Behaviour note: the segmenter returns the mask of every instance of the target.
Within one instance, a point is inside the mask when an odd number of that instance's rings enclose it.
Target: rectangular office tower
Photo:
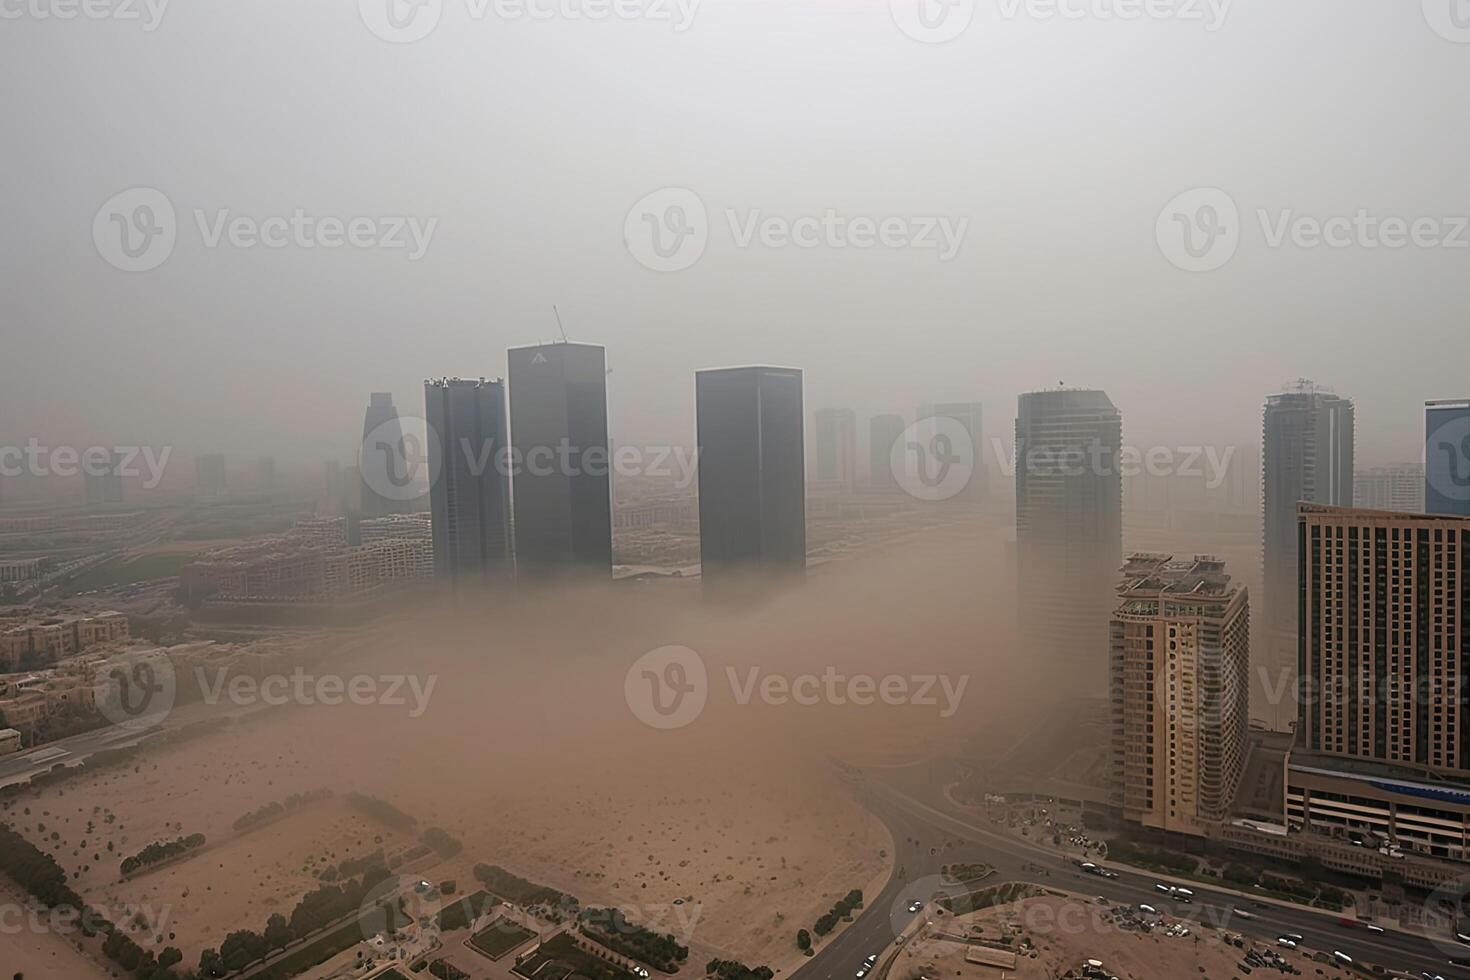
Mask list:
[[[803,395],[801,370],[775,367],[744,367],[698,371],[696,375],[696,399],[701,557],[705,587],[730,583],[744,576],[803,575],[806,563]]]
[[[814,483],[830,489],[853,490],[856,481],[857,423],[855,411],[849,409],[821,409],[816,412],[814,424],[815,436]]]
[[[1462,776],[1470,775],[1470,703],[1465,685],[1470,662],[1470,577],[1466,573],[1470,550],[1470,518],[1337,508],[1303,503],[1299,507],[1301,625],[1298,654],[1304,692],[1297,741],[1307,751],[1400,764]]]
[[[902,489],[898,473],[902,471],[893,465],[893,448],[903,437],[907,427],[903,417],[895,414],[883,414],[871,418],[869,424],[869,462],[868,485],[871,490],[887,493],[899,493]]]
[[[1292,829],[1354,842],[1370,854],[1377,849],[1470,861],[1470,699],[1467,695],[1467,672],[1470,668],[1470,517],[1419,515],[1300,504],[1300,718],[1287,772],[1286,815]]]
[[[1103,391],[1062,389],[1022,394],[1016,422],[1016,516],[1018,593],[1022,650],[1030,680],[1044,684],[1049,695],[1106,699],[1109,693],[1108,640],[1117,571],[1122,561],[1121,414]]]
[[[1424,511],[1431,514],[1470,516],[1470,399],[1426,401],[1426,423]]]
[[[514,504],[515,544],[518,572],[522,577],[543,578],[571,575],[609,579],[612,561],[610,464],[606,390],[606,358],[603,346],[574,343],[557,343],[509,349],[511,440],[515,455]]]
[[[458,585],[510,580],[513,570],[510,518],[510,478],[501,453],[508,443],[504,385],[499,381],[455,379],[425,382],[432,542],[436,580]]]
[[[1177,563],[1167,554],[1134,554],[1125,564],[1111,630],[1112,711],[1113,728],[1111,801],[1128,821],[1153,829],[1203,836],[1207,828],[1227,820],[1243,773],[1248,752],[1249,696],[1249,610],[1246,589],[1234,586],[1221,560],[1203,556]]]

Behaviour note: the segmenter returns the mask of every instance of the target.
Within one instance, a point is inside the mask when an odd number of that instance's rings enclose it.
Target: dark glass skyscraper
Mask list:
[[[1109,694],[1109,637],[1114,601],[1113,588],[1122,559],[1121,415],[1103,391],[1062,389],[1022,394],[1016,425],[1016,518],[1019,614],[1025,673],[1060,695],[1100,698]]]
[[[444,379],[425,383],[426,418],[429,424],[428,457],[435,575],[440,581],[461,584],[479,581],[509,580],[514,570],[510,523],[510,479],[503,452],[508,444],[504,384],[499,381]]]
[[[518,571],[522,576],[544,577],[570,574],[609,578],[612,564],[610,466],[607,414],[605,348],[569,342],[509,349],[511,436],[517,467],[514,482],[515,545]]]
[[[407,462],[411,454],[405,447],[398,413],[390,393],[375,392],[370,394],[370,401],[365,413],[361,454],[364,458],[359,470],[382,471],[385,475],[400,474],[406,478]],[[411,511],[410,501],[396,498],[380,492],[367,480],[363,480],[360,489],[361,511],[365,518]]]
[[[1470,516],[1470,398],[1426,402],[1425,485],[1424,509],[1426,513],[1460,516]]]
[[[701,371],[696,373],[696,399],[701,557],[705,586],[716,586],[747,572],[766,576],[772,573],[804,574],[806,558],[803,395],[800,369],[755,366]]]

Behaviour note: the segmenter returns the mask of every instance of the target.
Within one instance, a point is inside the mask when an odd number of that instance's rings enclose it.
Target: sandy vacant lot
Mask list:
[[[941,936],[973,935],[994,940],[1004,935],[1031,940],[1036,956],[1020,958],[1016,972],[1005,974],[1018,980],[1050,980],[1078,968],[1089,958],[1102,961],[1106,970],[1124,980],[1177,980],[1182,977],[1242,977],[1240,966],[1245,951],[1223,942],[1222,933],[1191,925],[1192,935],[1179,937],[1122,930],[1108,920],[1107,909],[1081,897],[1044,896],[981,911],[960,918],[940,917],[927,933],[903,947],[889,974],[891,980],[914,980],[919,976],[998,977],[1001,971],[965,962],[965,944]],[[1278,950],[1307,976],[1337,980],[1347,980],[1349,974],[1299,954]]]
[[[0,906],[4,911],[4,937],[0,944],[0,976],[8,978],[22,974],[28,980],[103,980],[110,975],[100,965],[78,952],[72,943],[49,929],[49,921],[44,916],[32,917],[28,908],[29,904],[19,892],[6,885],[0,888]],[[32,927],[33,922],[41,922],[41,928]]]

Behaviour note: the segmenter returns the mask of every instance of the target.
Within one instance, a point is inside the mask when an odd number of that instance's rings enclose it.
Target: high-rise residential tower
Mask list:
[[[1336,506],[1351,506],[1354,496],[1354,403],[1306,381],[1300,381],[1285,392],[1268,397],[1263,416],[1263,545],[1264,621],[1258,635],[1258,662],[1265,691],[1291,684],[1295,676],[1297,615],[1297,504],[1304,501]],[[1263,715],[1276,730],[1285,730],[1294,717],[1288,706],[1265,700]]]
[[[1249,695],[1249,606],[1245,588],[1233,586],[1221,560],[1202,556],[1175,563],[1170,555],[1135,554],[1125,564],[1111,627],[1112,763],[1111,802],[1127,820],[1154,829],[1198,836],[1228,818],[1248,755]]]
[[[1426,513],[1470,516],[1470,399],[1426,401],[1426,424],[1424,509]]]
[[[903,417],[895,414],[884,414],[872,417],[869,423],[869,487],[876,492],[898,493],[902,488],[892,460],[893,447],[903,436],[907,426]]]
[[[84,489],[86,503],[91,506],[122,502],[124,498],[122,475],[123,455],[117,451],[109,451],[106,459],[92,459],[87,461],[87,467],[84,471]]]
[[[1113,588],[1122,558],[1121,414],[1103,391],[1060,389],[1022,394],[1016,424],[1016,486],[1017,582],[1024,672],[1055,694],[1067,697],[1106,698],[1109,691],[1109,622],[1114,603]]]
[[[508,350],[511,439],[515,457],[514,492],[515,549],[519,576],[541,578],[568,575],[601,579],[610,578],[612,561],[610,461],[607,410],[605,348],[597,345],[561,342]]]
[[[834,489],[853,490],[856,481],[857,431],[856,413],[850,409],[819,409],[815,414],[814,463],[813,483]]]
[[[700,371],[696,373],[696,400],[701,558],[705,587],[716,587],[736,579],[804,574],[806,563],[803,393],[800,369],[754,366]]]
[[[431,428],[428,447],[429,489],[435,579],[455,585],[507,581],[514,575],[510,517],[511,497],[510,467],[506,461],[507,425],[504,384],[499,381],[454,379],[425,382],[426,418]]]
[[[226,458],[221,454],[208,454],[195,457],[194,461],[195,471],[195,493],[205,496],[213,496],[225,493],[228,488]]]
[[[1304,503],[1299,506],[1300,572],[1300,715],[1288,772],[1287,819],[1292,827],[1363,843],[1467,861],[1470,854],[1470,622],[1470,517],[1393,513]]]
[[[373,392],[365,413],[358,471],[363,475],[360,496],[361,511],[364,516],[371,517],[411,510],[413,501],[401,495],[386,492],[388,487],[395,487],[410,479],[410,473],[417,468],[412,447],[405,443],[398,412],[390,392]]]

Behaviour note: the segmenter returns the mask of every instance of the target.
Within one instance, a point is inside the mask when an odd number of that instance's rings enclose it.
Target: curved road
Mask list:
[[[879,896],[867,897],[860,917],[792,974],[792,980],[854,980],[869,954],[883,956],[898,934],[917,917],[931,915],[933,900],[946,894],[937,877],[942,865],[960,862],[986,862],[998,871],[985,884],[1021,881],[1107,899],[1110,903],[1128,905],[1147,903],[1176,919],[1192,920],[1208,928],[1224,928],[1273,946],[1277,937],[1291,932],[1304,936],[1303,950],[1342,951],[1353,957],[1417,976],[1423,971],[1458,980],[1470,980],[1470,969],[1451,966],[1450,956],[1470,958],[1470,947],[1459,948],[1398,931],[1378,933],[1338,926],[1336,915],[1246,899],[1195,884],[1193,905],[1175,904],[1156,891],[1157,877],[1116,867],[1119,877],[1108,879],[1082,873],[1067,858],[1051,850],[971,822],[965,814],[943,800],[932,805],[870,778],[860,787],[861,802],[886,824],[895,842],[895,872]],[[926,903],[919,913],[909,914],[906,908],[914,898]]]

